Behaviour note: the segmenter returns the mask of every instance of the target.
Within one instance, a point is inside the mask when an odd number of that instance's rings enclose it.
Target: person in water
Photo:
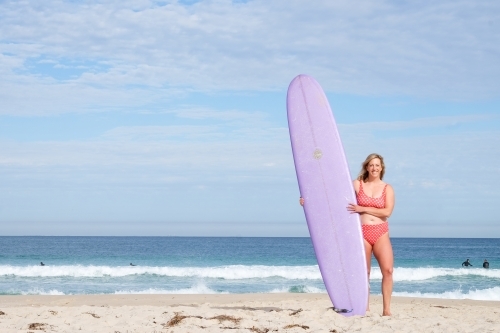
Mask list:
[[[46,265],[42,262],[40,262],[40,266],[44,266]]]
[[[392,247],[389,236],[388,223],[388,218],[392,213],[395,202],[395,196],[392,186],[382,181],[385,171],[385,166],[382,156],[375,154],[370,154],[362,164],[362,168],[357,179],[352,182],[356,193],[357,200],[357,204],[352,203],[348,205],[347,210],[351,212],[360,214],[365,250],[368,278],[369,279],[371,268],[371,258],[373,253],[379,264],[382,274],[383,316],[391,316],[390,304],[393,286],[393,266],[394,260]],[[300,204],[304,205],[304,199],[300,197]]]
[[[391,316],[390,305],[393,287],[393,266],[394,262],[393,251],[389,235],[388,220],[393,211],[395,203],[395,195],[392,186],[382,181],[385,174],[385,164],[382,156],[377,154],[370,154],[362,164],[362,168],[357,179],[352,182],[356,193],[357,204],[350,203],[347,208],[352,213],[356,213],[360,214],[365,249],[368,278],[370,277],[372,253],[374,255],[380,267],[382,278],[383,316]]]
[[[463,262],[462,265],[463,266],[467,267],[470,266],[474,266],[470,263],[469,259],[465,259],[467,260]]]
[[[484,268],[489,268],[489,263],[486,258],[485,260],[484,258],[483,267]]]

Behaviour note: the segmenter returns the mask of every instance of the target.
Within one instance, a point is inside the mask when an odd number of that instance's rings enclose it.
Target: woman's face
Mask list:
[[[368,164],[366,168],[371,177],[376,178],[380,178],[380,174],[382,170],[381,162],[379,158],[373,158]]]

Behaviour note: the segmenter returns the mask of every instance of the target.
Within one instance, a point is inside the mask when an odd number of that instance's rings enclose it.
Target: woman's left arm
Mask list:
[[[395,198],[394,191],[391,185],[387,185],[386,194],[385,207],[381,208],[365,207],[354,204],[350,204],[347,208],[351,213],[367,214],[375,216],[381,218],[389,218],[393,211],[395,203]]]

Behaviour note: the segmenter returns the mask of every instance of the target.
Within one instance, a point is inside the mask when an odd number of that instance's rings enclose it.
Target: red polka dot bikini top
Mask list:
[[[385,208],[386,191],[387,183],[384,188],[381,196],[377,198],[373,198],[366,195],[363,190],[363,185],[362,187],[363,182],[364,181],[360,180],[360,185],[359,190],[356,196],[357,198],[358,205],[365,207],[381,208]]]

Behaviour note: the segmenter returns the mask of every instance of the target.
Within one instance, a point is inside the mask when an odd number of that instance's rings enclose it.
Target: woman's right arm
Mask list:
[[[349,204],[348,209],[350,211],[353,213],[366,214],[372,215],[382,219],[390,217],[394,209],[395,201],[394,191],[391,185],[387,185],[386,194],[386,204],[384,208],[379,208],[359,206],[360,205]]]

